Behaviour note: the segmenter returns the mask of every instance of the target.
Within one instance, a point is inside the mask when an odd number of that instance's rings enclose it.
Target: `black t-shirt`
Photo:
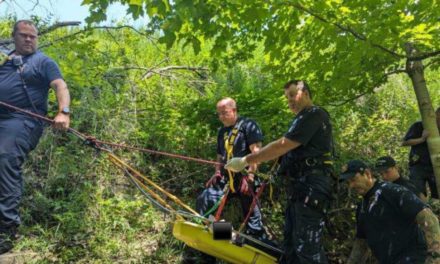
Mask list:
[[[426,165],[428,166],[432,166],[432,163],[430,158],[430,154],[428,148],[426,140],[425,142],[415,145],[411,146],[411,149],[409,155],[409,165],[412,166],[418,164]],[[420,138],[422,135],[424,129],[421,121],[418,121],[413,124],[409,129],[406,134],[404,138],[405,141],[411,139]]]
[[[263,141],[263,135],[261,129],[255,121],[243,117],[239,117],[235,125],[228,127],[223,127],[219,129],[217,139],[217,153],[223,157],[223,162],[226,163],[227,154],[225,147],[225,142],[231,135],[234,127],[238,128],[238,132],[233,143],[233,157],[243,157],[251,153],[250,149],[250,145]]]
[[[427,248],[425,240],[422,232],[415,221],[417,214],[422,210],[427,207],[416,195],[401,186],[395,184],[377,181],[364,197],[358,206],[356,214],[357,230],[356,238],[365,239],[374,254],[381,264],[391,264],[406,258],[423,260],[426,256]]]
[[[302,161],[307,158],[318,157],[332,153],[332,128],[329,115],[326,111],[321,108],[316,106],[312,106],[301,111],[294,119],[287,133],[284,135],[287,139],[301,143],[302,145],[290,151],[286,154],[288,158],[289,162],[295,162]]]
[[[310,195],[313,194],[322,199],[327,199],[331,196],[332,188],[332,180],[328,173],[312,173],[311,169],[306,172],[304,167],[302,172],[296,165],[303,164],[306,158],[321,158],[324,156],[330,156],[329,159],[332,159],[332,128],[329,115],[324,109],[316,106],[312,106],[301,111],[294,119],[288,131],[284,136],[290,140],[300,142],[301,145],[285,154],[282,158],[281,164],[282,170],[285,170],[291,185],[289,187],[294,194],[300,196],[304,194]],[[314,175],[309,175],[311,173]]]
[[[406,188],[412,192],[417,196],[418,196],[418,198],[421,193],[413,183],[407,179],[403,178],[404,177],[399,177],[398,179],[391,183],[393,183],[402,186]]]

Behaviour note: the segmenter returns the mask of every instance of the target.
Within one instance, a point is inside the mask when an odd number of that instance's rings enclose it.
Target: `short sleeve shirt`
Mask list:
[[[233,143],[233,157],[243,157],[251,153],[250,148],[251,145],[263,141],[263,135],[261,129],[255,121],[243,117],[239,117],[237,121],[236,125],[228,127],[223,127],[219,129],[217,139],[217,154],[223,156],[223,162],[226,162],[227,155],[225,145],[225,143],[232,134],[234,127],[238,128],[238,132]]]
[[[294,166],[303,163],[306,158],[318,158],[332,154],[332,128],[329,115],[325,110],[317,106],[304,109],[295,117],[288,131],[284,136],[287,139],[301,143],[300,146],[286,153],[282,158],[281,166],[286,168],[287,174],[290,180],[296,179],[305,175]],[[293,181],[290,187],[291,191],[296,195],[308,194],[312,193],[324,199],[328,199],[331,195],[332,187],[331,189],[332,180],[330,176],[325,173],[314,173],[313,175],[305,176],[304,179]]]
[[[284,136],[288,139],[301,143],[301,146],[290,151],[287,154],[289,162],[294,162],[303,160],[310,157],[319,157],[332,152],[332,128],[329,115],[325,110],[317,106],[312,106],[301,111],[294,119],[288,131]]]
[[[412,166],[416,164],[422,164],[431,166],[432,165],[428,148],[426,140],[425,142],[415,145],[411,146],[410,152],[409,155],[409,165]],[[406,134],[403,140],[407,140],[421,137],[424,129],[421,121],[418,121],[413,124],[409,129]]]
[[[380,263],[392,264],[403,258],[412,257],[422,257],[426,256],[426,244],[424,237],[415,220],[418,213],[427,207],[418,197],[404,187],[390,183],[377,181],[364,197],[357,209],[356,216],[357,230],[356,237],[366,240],[373,253]]]
[[[39,114],[47,114],[47,107],[48,93],[51,82],[57,79],[62,79],[62,76],[58,66],[54,61],[42,53],[38,51],[30,55],[23,57],[22,75],[28,92]],[[21,78],[19,68],[13,65],[12,61],[8,61],[2,66],[0,66],[0,100],[11,105],[32,111],[34,110],[23,88],[23,82]],[[0,114],[7,114],[11,111],[0,107]]]

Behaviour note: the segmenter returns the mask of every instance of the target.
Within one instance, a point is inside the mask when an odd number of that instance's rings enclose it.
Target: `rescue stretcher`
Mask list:
[[[205,226],[182,220],[175,220],[173,228],[173,236],[182,241],[189,246],[195,249],[215,257],[232,263],[241,264],[266,264],[277,263],[277,259],[273,256],[263,251],[245,243],[241,245],[233,242],[234,238],[238,234],[233,231],[232,240],[213,240],[213,230]]]

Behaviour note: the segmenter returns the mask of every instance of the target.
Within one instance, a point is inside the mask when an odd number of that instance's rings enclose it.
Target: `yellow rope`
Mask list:
[[[158,185],[156,184],[141,173],[130,166],[113,154],[109,152],[108,153],[109,157],[111,161],[123,169],[125,168],[129,169],[132,173],[146,181],[149,184],[153,187],[158,190],[176,203],[197,216],[201,216],[198,213],[175,196],[165,190]],[[153,191],[150,189],[138,179],[134,179],[141,184],[141,186],[156,198],[158,197],[158,202],[160,198],[160,202],[162,205],[167,207],[169,209],[169,205]],[[174,208],[172,210],[175,212]]]
[[[225,148],[227,156],[226,157],[226,161],[229,161],[233,156],[233,151],[234,143],[239,131],[236,127],[234,127],[230,135],[224,137]],[[229,184],[230,190],[234,193],[236,192],[234,186],[233,178],[235,173],[230,170],[227,170],[229,178]]]

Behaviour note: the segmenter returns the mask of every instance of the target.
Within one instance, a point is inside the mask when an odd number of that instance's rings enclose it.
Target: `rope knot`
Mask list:
[[[91,136],[87,136],[84,141],[84,145],[90,146],[94,148],[98,148],[98,146],[97,139],[95,137]]]

